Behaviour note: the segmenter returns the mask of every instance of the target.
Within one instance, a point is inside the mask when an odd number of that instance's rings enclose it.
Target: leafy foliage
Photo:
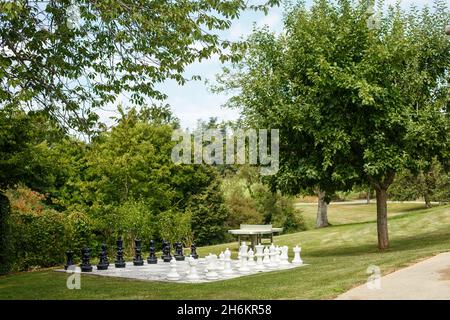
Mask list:
[[[6,107],[15,106],[39,107],[66,127],[89,131],[98,119],[96,108],[113,103],[120,93],[131,93],[131,103],[143,105],[146,97],[162,100],[166,96],[156,88],[156,84],[170,78],[182,84],[189,80],[184,77],[183,72],[186,66],[194,62],[209,58],[212,54],[219,54],[222,60],[233,58],[222,50],[236,45],[219,38],[216,32],[230,28],[231,20],[237,18],[241,12],[248,9],[267,10],[268,6],[278,4],[278,0],[270,0],[264,5],[252,5],[243,0],[158,1],[154,0],[136,1],[131,0],[111,1],[66,0],[48,1],[15,1],[0,1],[0,104]]]
[[[347,190],[355,183],[359,184],[369,182],[376,191],[380,205],[378,209],[380,234],[379,245],[382,249],[388,246],[387,229],[386,192],[396,173],[404,168],[418,168],[423,162],[437,156],[442,163],[448,163],[450,146],[448,107],[448,70],[450,62],[450,43],[442,31],[449,18],[446,1],[435,0],[434,11],[427,8],[420,12],[414,8],[405,13],[399,6],[391,7],[384,13],[380,13],[380,29],[368,29],[365,4],[349,0],[334,1],[316,0],[310,10],[302,4],[292,7],[285,20],[285,32],[277,37],[264,29],[257,30],[248,38],[249,45],[243,60],[224,72],[219,80],[221,85],[216,90],[238,90],[228,102],[228,106],[240,108],[247,122],[256,127],[280,129],[280,170],[274,183],[291,194],[316,186],[331,195],[334,190]]]

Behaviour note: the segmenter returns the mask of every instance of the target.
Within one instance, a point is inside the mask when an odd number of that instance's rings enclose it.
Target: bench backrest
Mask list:
[[[240,227],[241,230],[261,230],[265,231],[266,230],[270,231],[272,229],[272,225],[259,225],[245,224],[241,224]]]

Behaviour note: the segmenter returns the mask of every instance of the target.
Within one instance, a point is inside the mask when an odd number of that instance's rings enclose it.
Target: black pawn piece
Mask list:
[[[163,257],[162,257],[164,262],[170,262],[172,258],[171,253],[171,246],[170,242],[166,242],[165,245],[165,247],[163,249]]]
[[[102,244],[101,248],[101,252],[99,256],[99,262],[97,266],[97,270],[107,270],[109,265],[109,263],[107,255],[107,248],[106,244]]]
[[[123,258],[123,241],[120,236],[117,241],[117,251],[115,265],[116,268],[125,268],[126,266],[126,264]]]
[[[81,269],[82,272],[92,272],[92,268],[93,269],[90,263],[90,259],[91,249],[89,248],[85,248],[81,249],[82,258]]]
[[[144,262],[142,258],[142,253],[141,255],[142,250],[141,245],[141,240],[137,239],[135,239],[135,256],[133,260],[133,261],[134,266],[143,266]]]
[[[185,257],[183,253],[183,247],[181,242],[177,242],[176,244],[175,242],[175,253],[174,255],[176,260],[179,261],[184,261],[185,259]]]
[[[196,251],[196,248],[195,243],[192,243],[191,246],[191,254],[190,254],[194,259],[198,259],[198,255]]]
[[[74,255],[73,251],[69,250],[67,251],[66,252],[66,263],[64,267],[65,271],[66,270],[71,266],[74,265],[73,259],[73,255]]]
[[[148,264],[156,264],[157,262],[157,258],[155,254],[155,249],[154,242],[152,239],[150,242],[149,252],[149,256],[147,260]]]

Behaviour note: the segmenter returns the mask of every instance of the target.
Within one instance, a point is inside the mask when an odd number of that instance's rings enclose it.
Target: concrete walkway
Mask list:
[[[363,205],[367,204],[367,200],[352,200],[350,201],[341,201],[331,202],[330,205],[356,205],[360,204]],[[425,209],[425,202],[423,201],[387,201],[387,203],[396,204],[423,204]],[[305,205],[317,205],[317,202],[296,202],[294,205],[300,206]],[[370,204],[376,204],[376,200],[375,199],[371,199]],[[433,205],[437,205],[440,203],[438,202],[429,202]]]
[[[352,289],[337,297],[337,300],[394,300],[398,299],[403,300],[412,300],[416,299],[427,300],[433,299],[440,300],[450,300],[450,252],[446,252],[408,267],[387,275],[381,278],[381,289],[369,289],[366,284]]]

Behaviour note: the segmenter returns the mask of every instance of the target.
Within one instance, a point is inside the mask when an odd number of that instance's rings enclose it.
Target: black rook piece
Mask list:
[[[194,259],[198,259],[198,255],[196,251],[196,248],[195,243],[192,243],[191,246],[191,254],[190,254]]]
[[[64,267],[65,271],[66,270],[71,266],[74,265],[73,258],[73,251],[69,250],[67,251],[66,252],[66,263]]]
[[[156,264],[157,262],[157,258],[155,254],[155,249],[154,242],[152,239],[150,242],[149,253],[149,257],[147,259],[148,264]]]
[[[175,250],[175,254],[174,255],[176,260],[179,261],[184,261],[185,259],[185,257],[183,253],[183,247],[181,242],[176,242],[174,246]]]
[[[142,258],[141,250],[142,252],[141,245],[141,240],[137,239],[135,239],[135,256],[133,260],[133,264],[136,266],[143,266],[144,262]]]
[[[101,252],[99,256],[99,262],[97,266],[97,270],[107,270],[109,265],[109,263],[107,255],[107,248],[106,244],[102,244],[101,248]]]
[[[116,268],[125,268],[126,264],[123,258],[123,242],[120,236],[117,241],[117,251],[115,265]]]
[[[170,262],[172,258],[171,253],[171,246],[170,242],[165,242],[165,246],[163,248],[163,254],[162,258],[164,262]]]
[[[81,271],[84,272],[92,272],[92,268],[93,269],[90,263],[90,257],[91,249],[89,248],[85,248],[81,249],[82,256]]]

